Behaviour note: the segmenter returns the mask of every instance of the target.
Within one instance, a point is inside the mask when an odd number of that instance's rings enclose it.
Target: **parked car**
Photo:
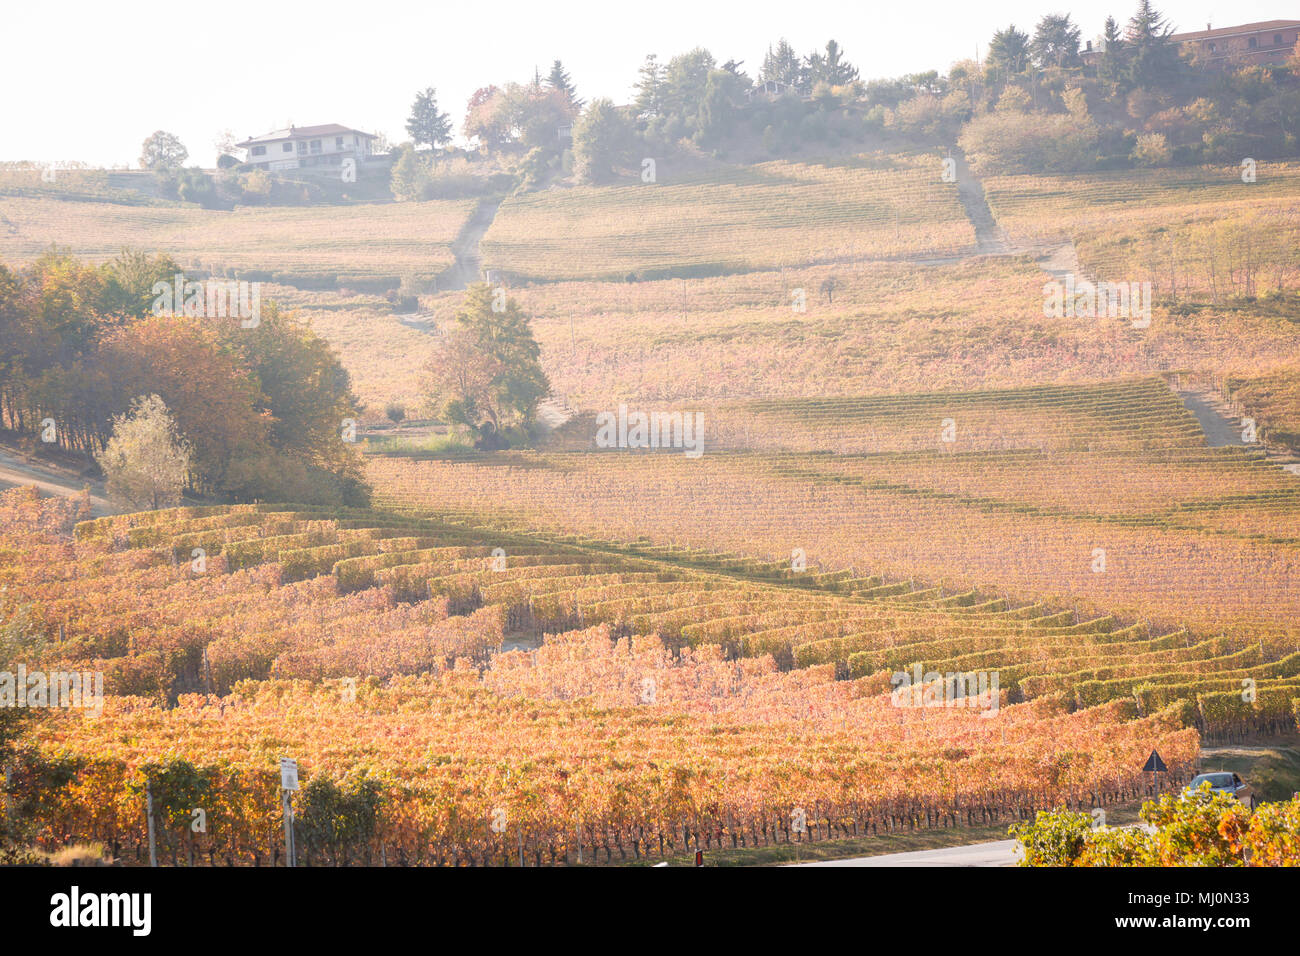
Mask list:
[[[1189,783],[1187,789],[1190,792],[1198,789],[1207,782],[1214,793],[1223,793],[1234,797],[1239,801],[1247,804],[1252,810],[1255,805],[1255,799],[1250,787],[1237,773],[1220,771],[1199,774]]]

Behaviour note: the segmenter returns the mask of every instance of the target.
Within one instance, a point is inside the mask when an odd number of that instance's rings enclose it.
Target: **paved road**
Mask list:
[[[801,864],[805,866],[849,867],[937,867],[941,866],[992,867],[1015,866],[1018,860],[1018,843],[1014,839],[947,848],[916,851]]]

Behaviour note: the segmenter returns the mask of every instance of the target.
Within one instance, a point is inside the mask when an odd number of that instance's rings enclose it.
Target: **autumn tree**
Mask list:
[[[130,414],[115,417],[112,437],[96,459],[105,474],[109,496],[134,510],[154,510],[179,504],[189,470],[192,453],[188,444],[180,435],[164,401],[156,394],[136,399],[132,404]]]

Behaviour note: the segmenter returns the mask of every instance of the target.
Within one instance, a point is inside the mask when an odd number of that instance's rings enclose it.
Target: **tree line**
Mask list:
[[[726,157],[730,154],[783,156],[872,140],[949,147],[961,141],[987,169],[1009,172],[1170,165],[1292,155],[1300,148],[1300,62],[1272,66],[1232,64],[1211,70],[1172,39],[1174,26],[1149,0],[1142,0],[1124,24],[1112,16],[1091,51],[1083,49],[1081,30],[1068,13],[1045,14],[1030,31],[1011,25],[993,32],[984,60],[958,61],[943,75],[937,70],[865,82],[836,39],[802,56],[784,38],[770,46],[753,78],[736,59],[719,62],[710,51],[699,47],[665,61],[650,54],[639,69],[632,101],[623,105],[600,97],[584,104],[561,61],[528,83],[481,87],[469,100],[461,132],[482,154],[515,157],[519,188],[530,189],[559,174],[595,183],[635,173],[642,156],[665,156],[685,146]],[[403,168],[394,177],[397,198],[420,198],[408,183],[453,136],[453,119],[438,109],[435,88],[418,93],[408,124]]]
[[[25,269],[0,265],[0,426],[32,449],[39,444],[103,462],[117,435],[117,451],[129,446],[156,452],[169,435],[178,454],[184,452],[184,487],[197,494],[229,501],[268,500],[363,505],[368,495],[346,424],[360,413],[347,373],[330,347],[291,314],[265,303],[255,325],[237,317],[159,313],[154,283],[170,283],[182,270],[169,256],[128,250],[96,267],[54,247]]]

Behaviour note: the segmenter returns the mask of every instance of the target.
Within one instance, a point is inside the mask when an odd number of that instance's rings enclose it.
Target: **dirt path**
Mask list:
[[[1208,447],[1254,447],[1263,451],[1267,459],[1289,473],[1300,477],[1300,464],[1296,463],[1295,456],[1287,451],[1275,448],[1261,442],[1246,442],[1245,437],[1246,430],[1245,418],[1216,392],[1210,389],[1187,389],[1177,391],[1184,404],[1196,417],[1204,433]]]
[[[1005,234],[998,224],[988,204],[985,189],[982,182],[970,169],[962,152],[954,148],[951,155],[954,160],[959,199],[975,230],[977,245],[977,254],[989,255],[1008,254],[1014,251]]]
[[[939,257],[924,257],[917,260],[922,265],[942,265],[955,264],[975,257],[1032,254],[1040,267],[1057,281],[1064,282],[1070,274],[1083,278],[1073,242],[1068,240],[1055,244],[1034,246],[1017,245],[1010,240],[992,212],[982,180],[970,167],[961,151],[955,147],[949,151],[954,161],[959,200],[975,232],[976,248],[974,252],[963,255]]]
[[[1243,439],[1243,425],[1240,417],[1234,416],[1231,411],[1218,395],[1208,391],[1184,391],[1179,393],[1185,406],[1195,415],[1206,436],[1207,444],[1211,447],[1243,446],[1247,443]]]
[[[88,487],[90,491],[91,514],[97,517],[115,513],[116,510],[104,496],[103,488],[95,483],[87,482],[66,471],[34,465],[5,449],[0,449],[0,489],[21,486],[35,486],[43,495],[69,497],[79,496]]]
[[[482,280],[482,269],[479,245],[482,238],[491,225],[501,204],[501,199],[483,199],[452,244],[452,250],[456,258],[454,265],[437,278],[438,291],[457,291],[465,289],[468,285]]]

